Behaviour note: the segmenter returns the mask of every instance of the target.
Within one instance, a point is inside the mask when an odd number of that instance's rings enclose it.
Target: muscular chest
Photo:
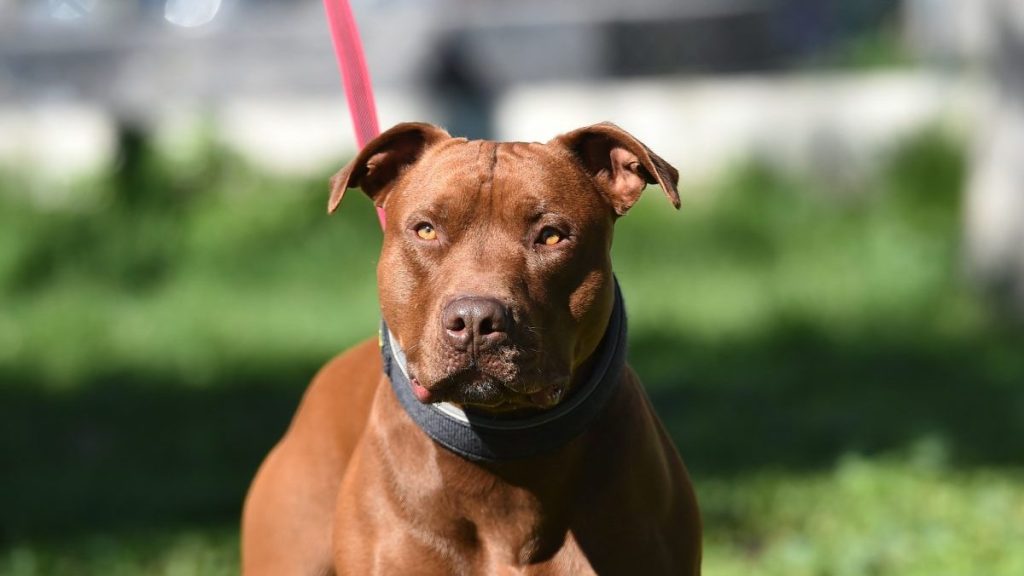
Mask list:
[[[382,454],[403,454],[406,450],[392,445],[390,451],[368,450],[362,462],[354,462],[351,474],[360,479],[344,489],[339,503],[335,539],[337,556],[346,558],[346,566],[388,566],[381,573],[474,574],[586,574],[590,570],[570,531],[577,503],[570,486],[574,476],[568,469],[554,471],[547,478],[533,473],[520,477],[515,470],[493,470],[459,461],[446,461],[446,454],[433,452],[434,446],[422,446],[402,459],[401,466],[378,457]],[[387,489],[368,491],[357,487],[373,486]]]

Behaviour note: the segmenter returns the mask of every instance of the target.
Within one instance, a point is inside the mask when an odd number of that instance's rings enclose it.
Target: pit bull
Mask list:
[[[626,315],[609,256],[614,223],[632,207],[647,184],[658,184],[678,209],[677,171],[630,134],[608,122],[578,129],[543,144],[457,139],[433,124],[403,123],[378,136],[332,178],[328,212],[335,212],[347,189],[360,187],[387,216],[377,274],[382,321],[379,335],[332,359],[313,379],[286,434],[263,462],[247,495],[243,516],[242,562],[245,575],[617,575],[700,574],[702,521],[688,472],[625,357]]]

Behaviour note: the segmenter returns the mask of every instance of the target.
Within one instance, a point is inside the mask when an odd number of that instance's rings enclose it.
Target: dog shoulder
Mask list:
[[[377,338],[369,338],[338,354],[328,361],[314,376],[311,385],[311,389],[315,386],[357,380],[376,380],[382,373],[381,360]]]
[[[295,416],[292,428],[302,428],[306,422],[318,428],[341,426],[348,435],[363,427],[376,390],[382,379],[382,365],[376,338],[366,340],[339,354],[327,362],[314,376],[303,397]]]

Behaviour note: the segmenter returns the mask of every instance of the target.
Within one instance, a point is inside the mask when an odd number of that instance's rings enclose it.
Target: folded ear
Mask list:
[[[680,198],[677,190],[678,180],[678,171],[651,151],[642,143],[630,134],[612,123],[606,122],[575,130],[557,137],[549,143],[563,146],[572,152],[585,171],[595,179],[599,187],[606,196],[618,215],[623,215],[633,206],[648,183],[660,185],[676,209],[680,208]]]
[[[406,168],[416,162],[427,148],[442,140],[450,138],[449,134],[439,127],[425,123],[400,123],[383,133],[367,144],[353,160],[333,176],[330,181],[331,191],[328,204],[328,214],[334,213],[348,188],[360,187],[379,207],[383,204],[387,192]]]

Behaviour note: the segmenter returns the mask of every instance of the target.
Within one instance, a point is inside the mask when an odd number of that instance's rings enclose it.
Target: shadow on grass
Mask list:
[[[659,376],[644,379],[656,407],[694,475],[732,475],[759,468],[800,470],[828,466],[845,453],[871,454],[901,450],[923,440],[938,441],[949,463],[959,466],[1024,465],[1024,385],[1024,338],[1011,333],[1000,339],[953,343],[909,341],[890,336],[839,342],[813,329],[794,327],[779,330],[765,339],[710,347],[668,335],[638,334],[631,342],[631,358],[642,376],[645,368]]]
[[[630,356],[695,476],[734,475],[763,468],[806,469],[827,466],[848,451],[867,453],[899,449],[923,437],[942,439],[956,465],[1020,465],[1024,447],[1024,362],[1018,353],[1022,338],[943,345],[883,338],[838,342],[812,330],[793,327],[754,341],[715,345],[690,341],[673,334],[633,333]],[[137,526],[236,521],[248,482],[264,455],[283,432],[318,361],[234,372],[216,385],[198,389],[149,374],[110,374],[66,393],[49,391],[31,378],[4,374],[0,388],[0,447],[5,467],[0,481],[1,543],[99,530],[122,530]]]
[[[29,378],[3,376],[0,388],[0,450],[5,462],[0,484],[0,546],[12,540],[99,530],[119,530],[133,526],[155,526],[185,522],[223,522],[238,518],[245,490],[261,459],[284,431],[306,385],[318,366],[312,364],[259,370],[204,388],[193,388],[149,374],[115,374],[96,379],[66,393],[47,391]]]

